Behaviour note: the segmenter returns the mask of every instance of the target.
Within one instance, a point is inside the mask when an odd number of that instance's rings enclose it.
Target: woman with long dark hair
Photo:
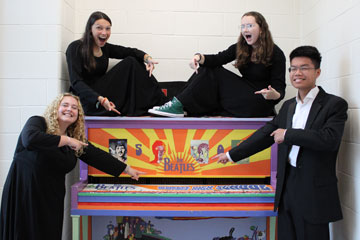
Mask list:
[[[169,102],[161,106],[156,106],[148,111],[152,114],[171,117],[183,117],[185,111],[191,116],[215,115],[237,117],[263,117],[274,115],[274,106],[284,98],[286,85],[285,80],[285,57],[282,51],[278,46],[274,44],[268,25],[264,17],[259,12],[248,12],[243,15],[241,21],[241,32],[237,43],[230,46],[228,49],[213,55],[207,55],[196,53],[191,61],[190,65],[197,71],[192,75],[183,91],[175,97]],[[238,76],[221,66],[235,60],[234,66],[239,70],[242,76]]]
[[[109,17],[104,13],[98,11],[91,14],[87,22],[84,34],[82,38],[71,43],[68,47],[66,53],[66,57],[70,79],[71,87],[70,91],[79,96],[86,115],[105,116],[116,116],[120,114],[130,116],[138,116],[146,114],[148,109],[156,105],[165,103],[167,99],[161,90],[157,81],[152,74],[155,66],[158,62],[154,61],[151,56],[142,51],[135,48],[124,47],[119,45],[114,45],[107,42],[111,34],[111,29],[112,23]],[[110,58],[123,59],[107,72]]]

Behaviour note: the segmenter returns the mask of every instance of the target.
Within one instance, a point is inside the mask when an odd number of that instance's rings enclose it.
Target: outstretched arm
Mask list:
[[[139,176],[145,173],[132,168],[121,161],[117,159],[110,154],[96,147],[89,143],[89,146],[84,149],[84,154],[79,158],[83,161],[89,165],[94,167],[101,171],[116,177],[123,173],[123,172],[129,174],[133,179],[138,180]]]

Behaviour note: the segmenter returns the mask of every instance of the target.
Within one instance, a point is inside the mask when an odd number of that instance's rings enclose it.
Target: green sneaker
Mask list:
[[[148,110],[149,113],[156,115],[170,117],[184,117],[183,104],[175,97],[170,101],[161,106],[157,106],[153,108]]]

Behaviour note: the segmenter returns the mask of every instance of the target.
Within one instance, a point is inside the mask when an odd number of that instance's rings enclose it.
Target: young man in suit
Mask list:
[[[290,66],[289,70],[291,83],[298,91],[297,96],[284,102],[277,116],[272,119],[245,141],[228,152],[216,155],[213,159],[218,158],[219,163],[235,162],[267,148],[276,142],[278,146],[277,180],[274,210],[278,209],[278,240],[329,240],[329,223],[342,219],[342,215],[337,187],[336,166],[336,161],[347,115],[348,104],[344,99],[327,93],[320,87],[316,85],[316,80],[320,74],[321,55],[315,47],[309,46],[301,46],[292,51],[290,55]]]

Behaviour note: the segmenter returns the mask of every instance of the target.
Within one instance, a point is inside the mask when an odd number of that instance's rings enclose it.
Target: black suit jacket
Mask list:
[[[347,102],[341,98],[327,93],[319,86],[320,90],[311,107],[306,124],[305,129],[295,129],[291,128],[293,115],[295,111],[296,103],[295,98],[285,101],[278,114],[271,121],[267,123],[244,142],[229,152],[232,159],[235,161],[242,159],[258,152],[270,146],[274,143],[274,138],[269,135],[274,131],[279,128],[287,129],[285,136],[284,142],[278,146],[277,180],[274,211],[278,208],[280,202],[285,180],[285,173],[287,165],[289,152],[292,145],[298,145],[300,148],[297,160],[299,179],[295,190],[297,194],[297,205],[302,211],[306,220],[313,223],[325,223],[340,220],[342,216],[337,186],[336,167],[336,161],[347,115]]]

